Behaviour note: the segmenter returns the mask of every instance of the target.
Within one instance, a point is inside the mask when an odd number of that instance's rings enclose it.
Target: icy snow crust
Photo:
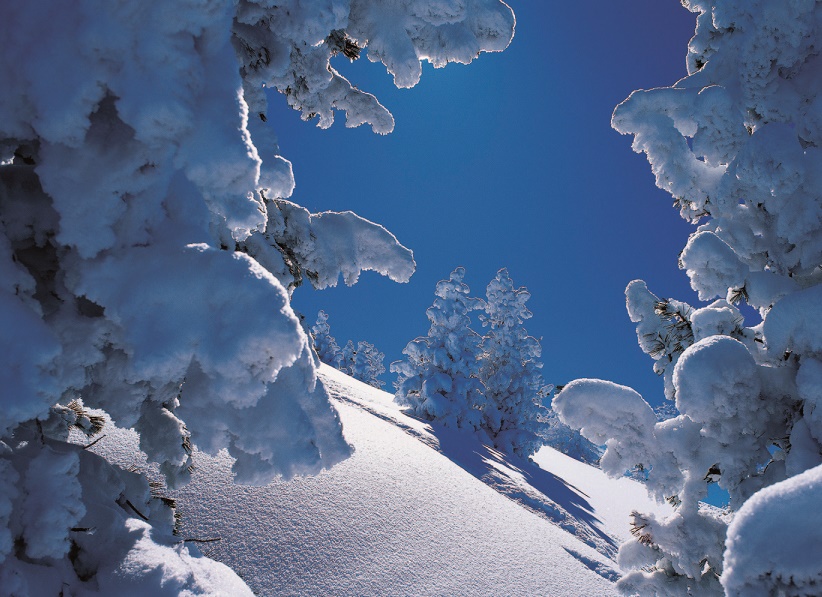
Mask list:
[[[613,558],[617,544],[628,538],[629,509],[638,504],[658,512],[668,507],[650,503],[641,485],[628,479],[610,480],[600,471],[545,447],[534,456],[538,466],[515,457],[505,456],[479,443],[473,434],[436,427],[404,415],[387,394],[323,365],[319,375],[340,414],[346,438],[356,448],[351,458],[318,476],[275,481],[263,488],[232,484],[230,457],[195,454],[196,469],[191,484],[174,493],[184,520],[179,535],[204,539],[221,537],[220,541],[201,545],[204,552],[231,567],[260,595],[509,595],[592,596],[617,594],[612,581],[620,576]],[[134,437],[123,433],[100,442],[99,449],[124,465],[135,463]]]

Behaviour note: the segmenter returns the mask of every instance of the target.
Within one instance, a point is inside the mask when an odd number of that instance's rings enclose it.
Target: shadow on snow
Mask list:
[[[609,558],[615,558],[617,546],[613,538],[602,530],[600,521],[595,515],[585,493],[552,473],[541,468],[534,463],[518,456],[501,452],[485,444],[475,434],[429,424],[432,434],[437,440],[437,450],[452,461],[493,489],[560,527]]]
[[[617,551],[617,544],[601,527],[601,522],[596,516],[584,492],[529,460],[501,452],[483,443],[477,434],[448,428],[424,421],[425,427],[421,429],[402,421],[408,414],[387,412],[370,402],[342,394],[327,386],[330,395],[338,401],[352,405],[390,423],[434,449],[494,490],[568,532],[603,555],[613,560]],[[611,581],[619,577],[617,572],[572,550],[565,550],[598,574]]]

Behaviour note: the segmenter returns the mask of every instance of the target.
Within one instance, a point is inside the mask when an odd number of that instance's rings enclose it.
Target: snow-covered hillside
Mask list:
[[[352,457],[319,476],[276,481],[262,488],[232,484],[229,458],[195,454],[196,469],[191,483],[175,494],[182,518],[181,537],[220,540],[201,544],[202,552],[231,566],[259,595],[570,595],[616,595],[612,581],[620,574],[613,559],[618,544],[627,537],[630,508],[664,509],[647,501],[643,487],[629,479],[610,480],[600,471],[545,447],[534,456],[536,464],[503,455],[481,444],[474,436],[433,427],[402,414],[389,395],[324,366],[320,375],[343,421],[346,439],[356,448]],[[121,464],[141,466],[133,434],[117,432],[94,447]]]

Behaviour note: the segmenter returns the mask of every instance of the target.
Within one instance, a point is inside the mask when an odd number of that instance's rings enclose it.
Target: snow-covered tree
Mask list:
[[[541,346],[537,339],[529,335],[523,324],[532,314],[525,305],[531,294],[523,287],[515,288],[507,270],[503,267],[486,288],[485,312],[479,315],[483,325],[489,328],[482,340],[482,363],[479,376],[484,386],[487,402],[483,414],[483,426],[498,448],[524,456],[529,456],[543,444],[542,435],[547,430],[548,411],[543,402],[554,387],[545,385],[541,371]]]
[[[361,270],[376,270],[396,280],[407,280],[415,268],[411,253],[383,228],[350,213],[312,214],[287,200],[294,186],[290,164],[279,155],[274,132],[267,120],[266,88],[279,90],[306,119],[317,116],[321,127],[330,126],[335,108],[345,111],[348,127],[368,122],[379,134],[391,131],[393,119],[374,97],[349,84],[328,62],[338,52],[353,58],[368,44],[370,60],[382,61],[401,87],[417,83],[423,58],[441,66],[450,61],[468,62],[483,51],[502,50],[512,38],[514,21],[510,8],[501,1],[400,0],[387,7],[380,0],[326,0],[159,2],[140,0],[65,2],[46,0],[35,3],[5,2],[0,9],[0,81],[0,346],[5,347],[0,364],[0,585],[6,594],[180,594],[250,594],[238,578],[171,535],[171,510],[139,476],[107,465],[87,450],[66,441],[71,428],[92,435],[97,428],[85,408],[103,408],[118,425],[137,429],[143,449],[173,486],[189,477],[191,446],[210,452],[229,450],[238,480],[263,484],[277,474],[313,473],[346,457],[350,451],[324,389],[316,382],[316,363],[307,336],[290,305],[290,293],[305,277],[316,287],[355,282]]]
[[[754,595],[819,595],[822,580],[819,559],[821,513],[819,506],[822,501],[822,464],[759,491],[741,507],[729,527],[722,580],[727,595],[741,596]]]
[[[356,349],[352,340],[348,340],[345,346],[341,350],[341,365],[340,370],[345,373],[350,375],[351,373],[350,369],[353,364],[356,357]]]
[[[342,366],[343,355],[341,350],[335,339],[330,333],[330,326],[328,323],[328,316],[323,310],[319,311],[315,325],[311,329],[314,347],[321,361],[338,369]]]
[[[360,375],[359,379],[377,388],[382,388],[386,383],[378,377],[386,371],[384,364],[385,355],[373,345],[367,342],[361,341],[358,344],[358,354],[361,359],[355,360],[354,375]],[[357,364],[362,361],[362,365]]]
[[[470,289],[464,282],[465,269],[459,266],[450,274],[449,279],[438,281],[435,292],[436,298],[426,314],[431,324],[428,335],[410,341],[403,351],[407,359],[391,363],[390,371],[397,374],[395,400],[417,416],[452,427],[477,430],[482,426],[482,409],[485,405],[484,388],[479,379],[480,336],[471,327],[470,313],[483,307],[483,301],[469,296]]]
[[[636,540],[620,548],[620,565],[635,569],[618,582],[624,593],[648,595],[713,594],[743,595],[812,594],[822,586],[822,566],[818,557],[802,557],[821,543],[818,521],[819,467],[822,463],[822,274],[822,90],[819,76],[822,71],[822,3],[812,1],[770,2],[766,0],[691,0],[684,3],[699,17],[688,55],[688,75],[673,87],[635,92],[614,111],[613,125],[620,132],[634,135],[634,150],[646,153],[659,186],[672,194],[683,218],[699,224],[679,258],[701,300],[717,300],[692,312],[676,302],[652,310],[669,323],[659,335],[649,307],[654,298],[640,281],[628,286],[628,307],[644,349],[663,363],[667,394],[674,399],[678,415],[658,422],[650,406],[634,390],[599,380],[578,380],[566,386],[554,402],[563,419],[596,443],[607,443],[601,468],[616,476],[640,463],[648,471],[647,488],[678,507],[667,519],[636,513],[633,521]],[[716,482],[731,496],[727,515],[700,505],[710,482]],[[747,328],[735,305],[742,300],[759,312],[763,322]]]
[[[375,387],[380,388],[386,384],[378,377],[385,372],[384,361],[384,354],[375,348],[375,346],[365,341],[358,341],[356,348],[350,339],[341,351],[341,363],[340,370],[357,379]]]
[[[330,335],[330,327],[328,323],[328,315],[323,311],[319,311],[316,323],[311,329],[315,349],[321,361],[342,371],[357,379],[380,389],[386,383],[378,377],[385,372],[384,361],[384,354],[376,349],[371,343],[360,341],[355,349],[353,342],[349,340],[345,346],[341,349],[333,336]]]

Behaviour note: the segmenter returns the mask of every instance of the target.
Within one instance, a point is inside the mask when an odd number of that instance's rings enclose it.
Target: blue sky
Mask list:
[[[461,264],[474,296],[484,296],[485,286],[500,268],[507,267],[514,281],[531,291],[529,332],[542,340],[545,381],[561,385],[579,377],[598,377],[635,387],[652,404],[662,400],[662,382],[652,371],[652,362],[637,346],[635,331],[625,311],[624,287],[639,277],[658,295],[698,303],[676,261],[692,227],[680,220],[669,195],[655,188],[646,158],[631,151],[630,140],[609,128],[612,109],[635,89],[670,85],[685,75],[686,45],[694,30],[695,17],[674,0],[646,0],[555,2],[532,0],[510,2],[517,16],[516,36],[506,52],[483,55],[469,66],[454,64],[438,70],[426,64],[421,82],[411,90],[397,90],[383,67],[363,59],[349,65],[340,57],[337,66],[357,86],[376,95],[395,116],[397,129],[389,136],[377,136],[367,127],[346,130],[342,113],[332,129],[321,130],[303,121],[274,93],[269,118],[279,137],[281,153],[293,163],[297,186],[292,199],[312,211],[351,210],[390,229],[415,255],[418,270],[409,284],[399,284],[367,272],[356,286],[316,291],[303,286],[294,293],[294,307],[313,321],[319,308],[328,312],[332,332],[342,346],[348,339],[370,341],[386,354],[386,364],[400,358],[405,343],[429,330],[424,310],[432,304],[435,283]],[[386,374],[389,390],[394,376]]]

